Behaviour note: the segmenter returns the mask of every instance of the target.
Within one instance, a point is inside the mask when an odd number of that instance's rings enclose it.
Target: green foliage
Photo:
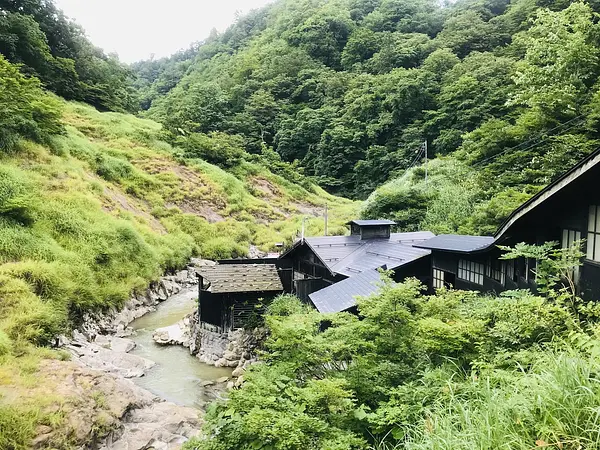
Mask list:
[[[330,192],[367,200],[364,217],[387,217],[399,221],[401,229],[427,228],[437,232],[492,234],[509,212],[598,146],[598,44],[597,3],[525,0],[499,1],[461,1],[445,5],[426,0],[295,1],[283,0],[246,16],[221,35],[213,34],[207,41],[165,60],[141,62],[134,68],[141,77],[148,116],[163,122],[174,136],[216,132],[241,136],[244,151],[260,156],[271,149],[292,166],[276,173],[286,177],[300,170]],[[425,139],[429,143],[430,178],[442,166],[459,168],[459,175],[440,169],[438,178],[425,186],[422,154],[418,151]],[[201,156],[224,167],[236,167],[237,161],[227,148],[218,148],[223,157]],[[435,165],[441,155],[448,158]]]
[[[567,248],[558,248],[558,242],[548,242],[541,245],[535,245],[520,243],[513,248],[499,246],[508,252],[501,257],[508,260],[520,258],[533,259],[537,261],[535,272],[537,285],[540,292],[557,302],[566,304],[573,308],[573,313],[577,315],[582,305],[582,301],[578,296],[576,285],[582,259],[585,255],[582,251],[582,241],[577,241]]]
[[[105,55],[102,50],[93,46],[79,26],[67,19],[63,13],[55,6],[53,1],[37,0],[22,2],[7,0],[0,2],[0,52],[11,63],[22,64],[21,69],[25,74],[38,77],[48,89],[65,98],[84,101],[104,110],[124,111],[134,109],[132,90],[130,84],[131,72],[114,57]]]
[[[0,54],[0,151],[8,153],[12,152],[17,146],[19,139],[23,137],[40,142],[47,143],[51,135],[58,133],[63,129],[60,120],[60,105],[54,98],[42,91],[39,80],[25,77],[19,72],[18,67],[11,64]]]
[[[245,154],[241,137],[237,136],[231,136],[223,133],[213,132],[208,135],[195,133],[188,136],[180,137],[176,140],[177,145],[184,149],[183,157],[192,159],[199,158],[223,168],[230,168],[239,164]]]
[[[30,448],[30,441],[35,435],[35,429],[36,413],[33,411],[23,411],[18,407],[0,405],[0,448],[19,450],[25,450]]]
[[[338,200],[319,190],[298,174],[284,179],[268,171],[261,155],[255,164],[241,148],[240,139],[223,134],[193,135],[189,146],[174,148],[160,139],[161,125],[121,114],[100,113],[90,107],[53,100],[63,109],[64,134],[54,137],[51,149],[22,139],[18,152],[3,155],[0,171],[0,354],[12,353],[15,348],[25,348],[30,344],[49,345],[70,326],[78,323],[86,312],[120,306],[134,290],[141,289],[163,273],[183,268],[193,255],[214,260],[246,256],[250,243],[256,243],[269,251],[276,242],[291,239],[297,228],[296,220],[287,219],[298,211],[289,209],[292,202],[316,208],[327,200],[335,212]],[[204,146],[197,151],[211,152],[214,158],[225,158],[225,150],[231,150],[225,162],[236,158],[235,175],[199,159],[191,142]],[[253,186],[260,181],[271,187],[269,202],[264,200]],[[342,201],[344,208],[332,225],[348,220],[352,214],[347,210],[351,203]],[[278,161],[278,172],[290,171],[289,164]],[[303,180],[308,189],[293,183],[293,179]],[[13,74],[28,83],[13,66]],[[265,152],[264,159],[273,156]]]
[[[508,292],[502,297],[489,297],[470,292],[439,290],[434,296],[424,296],[417,279],[396,284],[385,278],[380,293],[357,300],[361,318],[345,313],[322,315],[290,296],[277,297],[267,309],[266,322],[270,332],[260,364],[252,367],[244,376],[244,386],[231,392],[227,400],[213,404],[206,417],[206,437],[186,444],[187,449],[268,448],[276,449],[385,448],[498,448],[509,438],[520,448],[530,448],[537,439],[547,442],[589,442],[597,437],[594,425],[597,415],[592,406],[600,394],[595,377],[596,370],[588,366],[597,343],[594,337],[579,331],[576,319],[561,305],[523,291]],[[586,391],[580,398],[576,393],[580,388]],[[562,400],[566,394],[577,398]]]

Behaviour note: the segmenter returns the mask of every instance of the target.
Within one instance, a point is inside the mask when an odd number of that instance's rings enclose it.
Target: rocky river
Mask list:
[[[191,355],[189,349],[175,345],[158,345],[152,337],[156,329],[173,325],[193,311],[197,304],[197,294],[196,289],[187,289],[169,298],[166,302],[158,306],[157,310],[149,313],[133,322],[130,326],[134,331],[130,338],[136,343],[136,347],[130,353],[148,359],[157,364],[142,377],[135,379],[135,383],[166,400],[178,404],[202,409],[208,401],[213,400],[220,392],[214,388],[216,381],[231,377],[232,369],[225,367],[215,367],[202,362],[197,358]]]
[[[156,329],[172,326],[195,310],[197,283],[193,266],[186,270],[163,278],[143,292],[133,295],[123,309],[85,318],[84,323],[72,336],[60,338],[59,345],[71,353],[71,374],[57,380],[57,386],[68,385],[64,388],[73,391],[79,389],[81,397],[102,398],[101,407],[96,404],[84,406],[69,419],[76,433],[81,435],[86,448],[125,450],[157,449],[164,450],[179,448],[188,439],[200,433],[202,410],[206,403],[220,396],[233,385],[231,378],[233,367],[217,367],[202,362],[183,346],[157,344],[152,337]],[[37,438],[37,448],[44,448],[44,435]],[[98,416],[102,419],[103,427],[98,427]]]

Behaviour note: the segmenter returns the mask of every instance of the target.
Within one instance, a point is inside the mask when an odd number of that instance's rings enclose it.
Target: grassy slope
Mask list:
[[[100,113],[85,105],[66,103],[64,118],[68,132],[59,138],[52,149],[25,142],[16,155],[5,156],[0,163],[0,429],[0,448],[24,446],[41,423],[58,429],[66,423],[57,412],[57,403],[31,391],[25,400],[21,396],[6,394],[33,389],[40,360],[60,356],[39,347],[51,343],[54,336],[66,330],[86,310],[118,305],[126,299],[131,291],[143,287],[166,271],[183,265],[191,257],[220,258],[245,255],[251,242],[268,251],[277,242],[291,239],[300,226],[302,214],[311,215],[307,229],[314,234],[321,232],[323,225],[318,217],[325,203],[330,203],[331,231],[343,232],[342,223],[354,215],[357,204],[330,196],[315,186],[310,192],[275,175],[263,167],[244,162],[235,169],[235,176],[202,161],[182,161],[177,158],[177,151],[159,139],[160,124],[117,113]],[[64,441],[59,447],[72,438],[63,433]]]

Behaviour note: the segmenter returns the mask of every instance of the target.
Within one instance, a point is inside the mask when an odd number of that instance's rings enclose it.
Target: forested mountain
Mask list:
[[[282,0],[242,18],[223,35],[214,35],[188,52],[169,59],[136,64],[145,114],[159,121],[178,139],[194,139],[199,135],[216,132],[242,136],[246,150],[254,154],[271,147],[287,162],[293,161],[330,191],[363,199],[388,180],[404,175],[402,180],[376,194],[369,203],[367,214],[394,217],[408,228],[426,225],[437,230],[488,232],[501,220],[502,213],[489,213],[491,201],[507,212],[597,146],[599,51],[598,3],[541,0],[462,0],[444,6],[433,0]],[[470,190],[461,197],[463,215],[449,226],[426,217],[428,209],[442,209],[441,190],[465,191],[452,180],[469,183]],[[428,158],[451,155],[450,160],[436,161],[433,167],[451,176],[441,176],[442,184],[424,186],[425,168],[404,173],[407,168],[422,163],[422,143],[428,141]]]
[[[107,55],[88,40],[82,28],[66,18],[62,11],[55,6],[52,0],[0,0],[0,53],[12,63],[20,65],[24,74],[39,78],[47,89],[67,99],[84,101],[102,110],[131,111],[135,109],[133,90],[131,86],[132,72],[113,55]]]
[[[94,446],[115,427],[109,424],[113,404],[105,400],[94,381],[87,390],[76,390],[83,378],[66,353],[49,349],[60,335],[69,334],[89,313],[102,314],[112,308],[120,309],[133,293],[141,291],[164,274],[186,266],[192,256],[214,259],[247,256],[251,244],[268,251],[278,243],[292,240],[303,224],[310,234],[322,234],[325,203],[332,213],[329,229],[333,234],[345,232],[343,223],[356,215],[356,203],[329,195],[270,151],[257,156],[246,153],[239,137],[222,134],[195,137],[194,141],[174,142],[159,123],[118,112],[132,107],[134,84],[131,70],[93,46],[78,26],[66,19],[50,0],[0,1],[0,449],[60,448],[65,449]],[[57,387],[63,375],[74,381],[65,391]],[[81,411],[84,404],[96,409],[91,415]],[[207,159],[220,163],[221,167],[207,163]],[[82,422],[86,431],[77,431]],[[302,214],[312,217],[303,222]]]

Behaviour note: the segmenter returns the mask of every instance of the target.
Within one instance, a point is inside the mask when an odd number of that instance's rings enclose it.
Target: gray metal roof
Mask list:
[[[435,236],[432,232],[412,232],[410,233],[392,233],[389,239],[373,239],[361,240],[361,236],[344,236],[314,237],[304,238],[307,243],[332,272],[342,274],[350,277],[365,271],[382,267],[389,269],[395,269],[405,264],[430,254],[430,251],[413,247],[413,244],[423,242]]]
[[[197,269],[197,273],[210,282],[210,286],[209,290],[214,293],[255,292],[274,292],[283,291],[283,286],[276,267],[274,264],[218,264],[214,266],[205,266]]]
[[[355,297],[360,296],[367,296],[379,291],[379,285],[381,281],[380,273],[376,270],[371,269],[352,277],[320,290],[309,295],[309,297],[320,313],[331,313],[344,311],[349,309],[356,305]]]
[[[395,225],[397,224],[393,221],[389,220],[353,220],[347,223],[350,224],[355,224],[359,226],[376,226],[391,225]]]
[[[448,251],[463,253],[470,253],[485,249],[490,246],[495,242],[495,237],[493,237],[458,235],[439,235],[424,242],[415,244],[415,246],[424,249]]]

